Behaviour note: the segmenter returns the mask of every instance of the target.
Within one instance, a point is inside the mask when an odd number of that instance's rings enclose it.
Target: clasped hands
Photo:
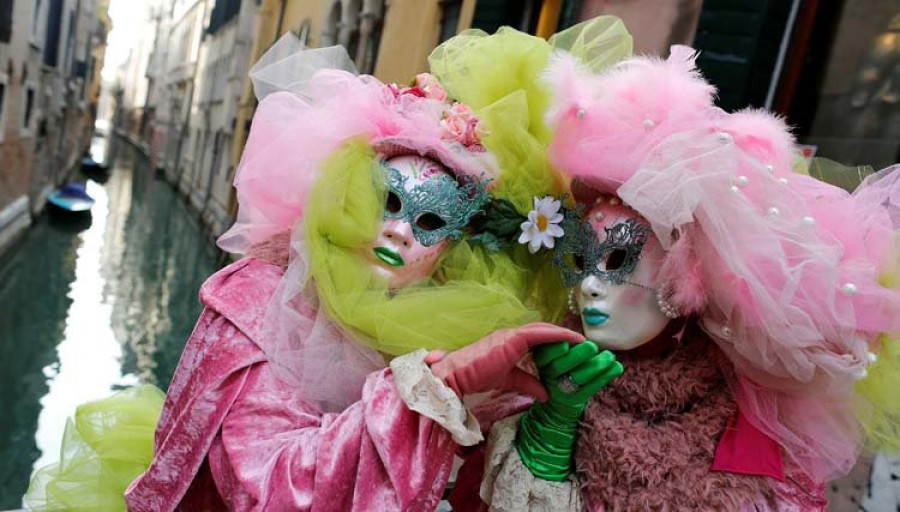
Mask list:
[[[496,389],[504,389],[534,396],[538,401],[523,415],[516,445],[523,463],[539,478],[558,481],[564,480],[569,475],[578,422],[592,396],[623,372],[623,367],[608,350],[601,352],[594,342],[584,340],[584,336],[567,329],[546,323],[535,323],[518,328],[498,331],[473,344],[448,354],[441,351],[431,351],[424,361],[431,365],[432,372],[460,396]],[[520,368],[516,364],[530,351],[538,371],[539,379]]]

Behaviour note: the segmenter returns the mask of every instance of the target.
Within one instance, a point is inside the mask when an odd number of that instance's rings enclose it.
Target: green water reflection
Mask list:
[[[177,363],[180,353],[201,309],[196,296],[200,285],[218,267],[220,254],[200,228],[199,222],[166,182],[153,176],[145,159],[130,146],[120,144],[112,161],[113,169],[104,184],[88,181],[88,192],[97,200],[91,220],[80,223],[62,222],[58,216],[43,215],[20,242],[0,259],[0,510],[18,507],[33,469],[56,460],[65,420],[79,403],[102,397],[120,387],[145,381],[166,388]]]

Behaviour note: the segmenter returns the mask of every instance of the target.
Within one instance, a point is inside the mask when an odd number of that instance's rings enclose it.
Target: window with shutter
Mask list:
[[[62,24],[63,4],[62,0],[50,0],[49,5],[49,10],[47,18],[47,26],[43,58],[44,65],[52,67],[56,67],[59,60],[60,35]]]
[[[35,87],[32,85],[26,85],[25,90],[24,113],[22,121],[23,122],[21,132],[25,136],[32,134],[33,124],[33,117],[35,106]]]
[[[209,26],[206,31],[210,34],[214,34],[231,21],[240,11],[241,0],[217,0],[210,16]]]
[[[0,0],[0,42],[5,43],[9,43],[11,39],[12,29],[12,14],[13,0]]]

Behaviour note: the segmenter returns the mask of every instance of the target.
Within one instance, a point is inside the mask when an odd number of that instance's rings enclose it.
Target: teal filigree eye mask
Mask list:
[[[462,184],[446,173],[433,176],[407,190],[406,183],[409,178],[386,162],[382,162],[388,193],[385,208],[385,218],[403,220],[411,225],[414,237],[424,246],[432,246],[446,239],[459,240],[462,236],[465,228],[474,215],[480,212],[489,198],[485,181],[477,180]]]
[[[606,238],[602,243],[598,239],[597,234],[589,223],[582,219],[578,212],[568,211],[563,222],[565,235],[554,251],[553,263],[559,271],[565,286],[573,287],[588,276],[592,274],[602,280],[615,284],[632,283],[627,279],[634,271],[640,259],[643,248],[651,231],[649,227],[633,219],[605,228]]]

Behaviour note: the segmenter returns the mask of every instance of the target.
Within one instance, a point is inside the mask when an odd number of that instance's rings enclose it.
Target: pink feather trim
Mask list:
[[[700,270],[700,260],[694,255],[692,239],[693,238],[689,230],[684,230],[676,242],[668,249],[665,260],[659,273],[658,282],[667,284],[670,295],[666,298],[682,315],[701,314],[706,306],[708,299]]]

